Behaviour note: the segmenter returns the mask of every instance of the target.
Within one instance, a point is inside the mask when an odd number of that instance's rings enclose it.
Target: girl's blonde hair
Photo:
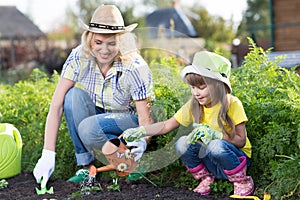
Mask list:
[[[125,60],[131,60],[131,61],[135,58],[138,53],[138,51],[136,37],[133,33],[129,32],[121,34],[116,34],[116,39],[117,47],[119,48],[119,52],[118,56],[122,61]],[[94,34],[98,34],[88,31],[84,31],[81,37],[81,43],[83,47],[83,51],[84,55],[88,58],[88,57],[93,56],[91,48],[91,42]]]
[[[185,79],[188,84],[192,86],[199,87],[205,84],[208,88],[211,96],[212,101],[211,104],[214,105],[220,102],[221,106],[220,111],[218,114],[218,119],[217,119],[219,127],[221,128],[222,132],[227,134],[229,137],[233,137],[235,134],[235,126],[232,120],[228,115],[228,111],[229,103],[227,97],[228,92],[228,88],[225,86],[223,82],[210,78],[201,76],[197,74],[192,73],[185,75]],[[203,119],[203,105],[200,105],[198,101],[193,97],[192,96],[191,110],[196,123],[201,123]]]

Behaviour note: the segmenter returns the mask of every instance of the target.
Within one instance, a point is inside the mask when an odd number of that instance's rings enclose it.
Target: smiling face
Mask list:
[[[203,84],[205,85],[195,86],[190,86],[191,88],[191,92],[194,97],[199,103],[199,104],[207,107],[211,107],[211,103],[212,101],[211,96],[209,91],[209,87],[207,87],[207,85]]]
[[[94,33],[91,40],[91,48],[92,54],[96,57],[99,67],[104,67],[108,66],[113,62],[114,58],[118,55],[119,51],[119,49],[117,43],[117,35],[115,34],[100,34]]]
[[[210,90],[211,89],[210,84],[207,83],[207,78],[205,78],[197,74],[191,73],[189,74],[187,74],[185,78],[191,89],[191,93],[195,99],[199,102],[199,104],[207,107],[211,107],[212,105],[212,98]]]

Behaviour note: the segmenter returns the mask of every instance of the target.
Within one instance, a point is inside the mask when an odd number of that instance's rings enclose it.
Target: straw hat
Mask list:
[[[186,66],[181,72],[181,76],[183,80],[185,80],[185,76],[189,73],[194,73],[202,76],[207,77],[218,80],[226,84],[231,92],[232,92],[230,81],[229,81],[231,69],[231,64],[229,60],[222,56],[218,55],[218,54],[206,51],[200,51],[202,52],[197,52],[194,56],[193,60],[192,65]]]
[[[137,25],[137,23],[132,24],[128,26],[124,26],[124,21],[121,13],[117,7],[113,5],[100,5],[95,11],[93,15],[89,24],[90,25],[83,24],[85,30],[90,31],[96,33],[101,33],[105,34],[112,33],[124,33],[132,31]]]

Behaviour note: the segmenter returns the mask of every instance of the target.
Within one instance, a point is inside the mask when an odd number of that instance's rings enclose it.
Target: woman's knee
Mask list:
[[[94,116],[93,116],[86,118],[79,123],[78,130],[78,134],[81,140],[84,144],[85,146],[90,147],[94,146],[101,147],[108,139],[102,129],[99,125],[96,115]]]
[[[85,101],[85,98],[81,98],[89,95],[83,90],[79,88],[73,87],[70,89],[69,89],[65,95],[64,102],[64,110],[72,109],[73,107],[73,105],[82,105],[83,102],[81,101]]]
[[[78,134],[83,143],[85,143],[87,145],[92,142],[90,139],[93,138],[93,133],[94,135],[96,131],[97,132],[94,126],[97,124],[93,118],[91,117],[90,117],[81,121],[78,126]]]

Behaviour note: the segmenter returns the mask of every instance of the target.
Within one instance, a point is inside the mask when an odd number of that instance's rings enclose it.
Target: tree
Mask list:
[[[233,28],[233,22],[232,20],[228,22],[223,19],[222,17],[216,16],[211,16],[206,9],[202,8],[194,9],[194,13],[198,14],[201,17],[198,19],[192,19],[191,21],[195,28],[199,36],[207,40],[211,40],[217,42],[227,42],[231,43],[231,42],[235,35]]]
[[[238,28],[237,35],[242,38],[246,39],[248,37],[252,37],[252,40],[269,38],[271,33],[270,28],[270,13],[269,2],[272,0],[247,0],[248,7],[244,13],[243,16],[241,23]]]

